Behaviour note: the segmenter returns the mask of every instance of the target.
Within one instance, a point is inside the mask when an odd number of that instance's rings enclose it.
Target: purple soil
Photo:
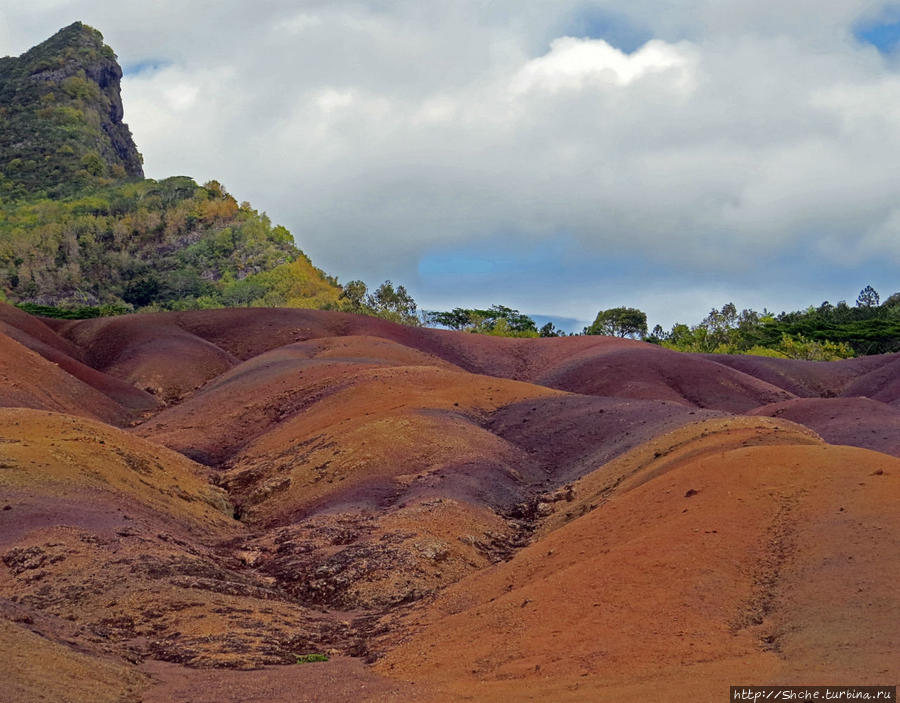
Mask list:
[[[116,533],[125,530],[132,531],[137,527],[143,530],[181,530],[169,520],[165,520],[158,514],[137,502],[118,495],[112,495],[106,492],[86,489],[72,490],[64,497],[53,496],[32,491],[4,489],[0,505],[0,551],[4,550],[33,531],[48,527],[61,526],[88,531],[104,539],[115,539]]]
[[[19,329],[0,322],[0,331],[43,357],[76,378],[102,393],[123,407],[138,412],[143,412],[156,409],[160,403],[150,394],[137,388],[131,384],[97,370],[87,365],[39,339],[33,337]]]
[[[446,465],[404,490],[392,492],[387,480],[377,484],[355,486],[346,496],[336,491],[316,506],[310,506],[310,515],[321,509],[380,509],[400,503],[442,497],[506,511],[537,495],[554,490],[587,474],[619,455],[659,435],[693,422],[727,415],[718,411],[694,409],[674,402],[631,400],[574,395],[529,399],[504,407],[489,415],[483,424],[484,428],[523,451],[514,465],[507,460],[491,460],[488,456],[482,461]],[[425,411],[436,415],[440,411]]]
[[[556,486],[576,480],[619,455],[655,437],[689,423],[727,415],[719,411],[694,409],[675,402],[646,400],[630,400],[574,395],[533,399],[511,405],[493,414],[486,426],[489,430],[521,449],[541,468],[549,485]]]
[[[862,396],[900,407],[900,353],[873,357],[884,361],[881,365],[864,374],[860,375],[844,388],[843,396]]]
[[[234,309],[195,311],[168,314],[163,317],[168,324],[176,325],[186,332],[201,338],[241,360],[245,360],[282,346],[314,339],[364,335],[397,341],[411,347],[418,347],[407,342],[420,336],[422,330],[367,316],[320,310],[280,308],[242,308]]]
[[[761,404],[801,396],[838,394],[858,376],[867,374],[885,363],[885,358],[868,357],[840,362],[810,362],[739,356],[681,354],[648,344],[615,338],[592,336],[549,339],[509,339],[442,330],[406,327],[375,318],[328,311],[275,309],[235,309],[180,313],[174,318],[181,327],[244,360],[285,344],[326,337],[361,335],[384,338],[436,357],[471,372],[526,381],[584,394],[668,400],[732,412],[746,411]]]
[[[83,361],[78,347],[61,337],[47,324],[48,320],[33,316],[13,306],[0,302],[0,322],[19,330],[29,338],[43,343],[76,360]],[[0,330],[11,336],[16,337],[0,325]],[[27,342],[21,342],[27,346]]]
[[[533,495],[538,487],[547,489],[536,465],[529,462],[516,463],[515,468],[503,461],[487,458],[482,461],[463,462],[441,466],[437,471],[422,475],[410,486],[400,486],[389,477],[360,481],[345,489],[339,488],[287,515],[280,515],[266,524],[267,528],[299,522],[317,515],[354,512],[376,514],[381,511],[419,501],[448,499],[479,506],[488,506],[497,511],[507,512]],[[512,467],[520,474],[512,475]]]
[[[900,410],[884,403],[867,398],[800,398],[768,405],[752,410],[747,414],[782,418],[805,425],[816,432],[826,441],[832,444],[861,447],[900,457]]]
[[[112,399],[58,365],[46,359],[0,331],[0,407],[20,407],[63,412],[100,419],[111,424],[120,426],[128,422],[132,415]]]
[[[751,376],[699,357],[687,355],[650,345],[642,345],[634,348],[617,348],[572,359],[539,376],[535,382],[555,388],[589,395],[666,400],[699,407],[739,413],[767,403],[789,399],[793,394]]]
[[[329,311],[301,309],[229,309],[180,313],[175,319],[182,328],[245,360],[284,345],[320,338],[359,336],[380,337],[445,360],[468,371],[518,379],[524,379],[523,367],[526,362],[519,350],[525,345],[534,345],[548,340],[521,340],[405,326],[368,316]],[[592,344],[601,343],[601,338],[594,338]]]
[[[821,362],[773,358],[748,355],[729,355],[707,354],[701,356],[711,361],[728,366],[788,391],[799,397],[831,397],[843,395],[870,395],[865,392],[854,391],[851,386],[859,380],[879,371],[899,358],[899,354],[869,356],[839,361]]]
[[[564,358],[596,349],[641,348],[643,343],[605,337],[581,337],[550,339],[511,339],[443,330],[410,327],[367,316],[330,311],[299,309],[242,308],[135,316],[104,321],[90,320],[60,325],[60,332],[83,347],[108,344],[110,340],[123,337],[117,344],[131,346],[135,343],[127,339],[143,328],[159,329],[177,327],[193,336],[199,337],[236,358],[245,360],[282,346],[304,341],[332,337],[365,336],[382,338],[445,360],[468,371],[527,381]],[[142,319],[143,323],[121,322]]]
[[[221,372],[222,360],[248,359],[285,345],[332,337],[365,336],[388,340],[447,362],[471,372],[526,381],[583,394],[672,401],[731,412],[744,412],[758,406],[799,396],[868,395],[890,403],[900,398],[900,381],[884,387],[884,379],[896,374],[891,356],[862,358],[838,362],[810,362],[742,356],[680,354],[655,346],[629,340],[590,336],[549,339],[509,339],[449,331],[407,327],[371,317],[328,311],[297,309],[229,309],[135,316],[102,320],[90,320],[54,325],[58,332],[83,348],[92,366],[135,382],[142,376],[142,364],[151,365],[161,356],[184,359],[181,379],[176,390],[183,394]]]
[[[683,619],[741,611],[744,595],[764,623],[800,609],[848,616],[848,632],[835,630],[839,648],[861,632],[848,601],[892,603],[888,571],[850,575],[846,594],[811,579],[800,584],[823,591],[784,604],[798,591],[790,546],[815,514],[823,516],[803,543],[817,569],[854,569],[842,538],[853,519],[853,544],[885,555],[892,532],[869,519],[890,514],[891,493],[879,484],[897,475],[890,456],[826,446],[798,430],[780,447],[767,419],[727,419],[721,437],[688,427],[690,448],[652,468],[664,454],[652,440],[691,422],[749,412],[801,422],[828,440],[898,454],[898,383],[900,355],[827,364],[681,354],[647,344],[603,337],[522,340],[404,327],[373,318],[309,310],[220,310],[33,324],[14,311],[5,324],[17,340],[0,335],[0,366],[9,398],[64,403],[88,413],[114,405],[103,392],[138,401],[115,385],[130,381],[173,403],[135,431],[221,468],[218,478],[242,512],[243,526],[205,503],[207,472],[174,473],[179,457],[159,462],[171,479],[121,455],[107,436],[83,434],[94,443],[60,446],[58,428],[37,445],[43,418],[27,419],[27,446],[0,443],[0,475],[19,457],[19,484],[7,478],[0,508],[0,546],[10,571],[0,573],[3,597],[73,622],[71,642],[201,667],[257,667],[278,662],[291,665],[247,671],[195,670],[146,660],[141,669],[156,679],[144,701],[402,701],[441,698],[426,685],[428,657],[444,657],[441,674],[459,667],[465,677],[483,664],[469,650],[500,634],[490,657],[526,643],[548,670],[580,647],[607,669],[606,647],[637,633],[626,649],[637,657],[671,633],[665,654],[695,644],[711,657],[743,636],[753,653],[780,659],[757,634],[737,635],[719,615],[674,639]],[[404,630],[397,619],[445,587],[478,571],[484,574],[457,587],[460,599],[482,599],[471,629],[449,632],[445,650],[395,649],[410,637],[430,634]],[[595,506],[579,490],[619,482],[624,471],[608,461],[633,448],[648,470],[632,493]],[[295,655],[332,649],[343,654],[374,657],[394,648],[397,673],[419,679],[416,685],[381,678],[356,658],[293,666]],[[504,567],[489,563],[510,558],[531,538],[527,559],[543,576],[520,584],[530,597],[510,600]],[[534,663],[508,680],[508,692],[470,687],[475,700],[508,700],[534,692],[547,679]],[[541,533],[541,522],[557,501],[582,501],[593,510],[558,532]],[[621,618],[596,615],[623,575],[634,580],[635,589],[621,589]],[[59,471],[61,488],[37,478],[21,449],[34,447],[46,472]],[[560,621],[556,607],[578,626],[588,613],[611,629],[553,631]],[[812,629],[799,632],[807,651],[819,650],[823,637]],[[106,490],[102,477],[121,477],[128,489]],[[569,393],[461,372],[541,383]],[[854,392],[880,398],[800,398]],[[720,597],[737,577],[748,591]],[[685,668],[677,682],[696,687],[696,677]],[[697,583],[722,581],[698,599]],[[137,438],[118,433],[125,454]],[[565,674],[581,683],[581,661]],[[796,499],[814,492],[789,521]],[[720,569],[709,570],[709,554],[721,556]],[[70,477],[74,455],[86,470]],[[752,432],[764,446],[747,446]],[[751,566],[728,576],[739,562]],[[667,607],[676,617],[658,620]],[[199,477],[200,487],[181,495]]]
[[[198,670],[167,663],[151,661],[144,664],[140,669],[151,676],[153,683],[144,695],[142,703],[271,703],[275,701],[290,701],[294,703],[345,703],[351,701],[373,703],[403,703],[419,699],[426,693],[429,700],[435,700],[434,693],[424,686],[384,678],[375,674],[358,659],[340,656],[325,662],[316,662],[291,666],[267,667],[253,671]]]
[[[159,397],[166,402],[177,400],[233,366],[237,361],[233,356],[213,344],[182,329],[177,323],[177,317],[165,314],[149,314],[95,319],[72,322],[57,328],[60,334],[79,346],[87,362],[93,367],[110,375],[128,382]]]
[[[150,437],[208,466],[221,465],[248,443],[288,417],[342,389],[351,378],[372,365],[302,359],[276,362],[270,362],[261,357],[247,362],[224,374],[183,402],[157,415],[137,430],[142,436]],[[211,408],[218,409],[213,418]],[[202,424],[202,432],[196,429]]]

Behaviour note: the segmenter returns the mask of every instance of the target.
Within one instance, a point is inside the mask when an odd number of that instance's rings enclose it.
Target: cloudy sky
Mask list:
[[[248,200],[288,228],[316,264],[342,279],[403,282],[429,310],[500,303],[531,313],[588,321],[602,308],[628,304],[646,310],[653,323],[695,322],[723,303],[777,311],[844,299],[853,303],[860,288],[871,283],[884,297],[900,289],[900,51],[900,5],[862,0],[616,0],[589,2],[574,0],[304,0],[128,1],[34,0],[0,5],[0,54],[17,55],[76,19],[100,29],[125,68],[125,112],[151,178],[180,174],[222,181],[238,200]]]

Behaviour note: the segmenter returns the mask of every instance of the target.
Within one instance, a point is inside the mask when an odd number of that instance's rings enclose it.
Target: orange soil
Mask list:
[[[55,642],[31,631],[27,626],[0,619],[0,651],[4,652],[0,660],[0,679],[3,683],[2,700],[17,703],[29,703],[33,701],[90,701],[94,703],[121,703],[125,701],[139,701],[141,692],[150,682],[132,667],[113,658],[88,654]]]
[[[0,505],[0,644],[13,655],[0,664],[0,691],[28,703],[49,697],[71,701],[618,700],[649,697],[664,689],[669,700],[720,700],[734,683],[881,683],[897,679],[900,556],[898,428],[899,354],[829,363],[680,354],[641,343],[600,337],[522,340],[404,327],[367,317],[308,310],[217,310],[78,321],[41,321],[0,304]],[[329,651],[327,664],[294,664],[298,655]]]
[[[3,464],[0,483],[5,495],[27,494],[37,510],[43,501],[54,499],[70,506],[71,520],[79,520],[79,501],[90,495],[89,504],[135,505],[165,521],[173,521],[193,529],[216,534],[234,529],[230,506],[225,492],[209,484],[206,470],[179,454],[102,423],[60,414],[31,410],[2,408],[0,412],[0,458]],[[23,518],[18,513],[20,506],[12,502],[12,511],[0,512],[0,519],[13,519],[10,529],[22,529]]]
[[[480,691],[479,700],[503,699],[538,682],[543,695],[562,696],[575,685],[586,694],[613,700],[636,687],[692,686],[698,700],[721,700],[728,682],[896,681],[899,604],[896,598],[900,518],[892,508],[900,492],[900,460],[864,450],[812,444],[713,449],[682,461],[668,462],[661,474],[632,488],[624,486],[601,506],[550,533],[506,563],[473,576],[446,590],[433,606],[411,618],[412,635],[391,650],[376,668],[385,674],[428,682],[458,694]]]

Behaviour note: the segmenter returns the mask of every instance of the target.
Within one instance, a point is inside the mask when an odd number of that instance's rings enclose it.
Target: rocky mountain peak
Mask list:
[[[20,56],[0,59],[0,118],[5,125],[0,137],[0,194],[11,198],[44,190],[52,197],[92,184],[143,177],[142,160],[123,117],[120,84],[122,71],[111,48],[105,44],[100,32],[80,22],[75,22]]]

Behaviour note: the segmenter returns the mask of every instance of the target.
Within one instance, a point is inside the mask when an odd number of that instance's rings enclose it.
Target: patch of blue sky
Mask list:
[[[552,237],[523,246],[519,237],[497,234],[475,243],[469,243],[432,250],[421,257],[418,264],[418,273],[421,278],[437,282],[443,279],[466,278],[472,280],[552,280],[557,277],[576,278],[616,275],[625,270],[633,270],[641,264],[639,257],[625,257],[587,252],[569,233],[559,233]]]
[[[560,34],[581,38],[600,39],[626,53],[631,53],[637,50],[654,36],[649,30],[635,24],[623,15],[591,3],[586,3],[578,7],[564,20]]]
[[[897,280],[897,260],[890,256],[862,256],[848,248],[842,263],[835,258],[840,255],[833,251],[826,255],[819,251],[816,232],[811,231],[807,236],[798,240],[794,245],[779,250],[777,257],[770,257],[766,262],[765,270],[756,274],[761,291],[772,289],[783,291],[785,301],[775,300],[776,305],[796,305],[798,309],[813,305],[817,306],[825,300],[835,303],[842,299],[852,305],[861,289],[870,284],[885,298],[900,287]],[[796,302],[786,302],[790,298]]]
[[[535,321],[536,325],[539,329],[549,322],[553,323],[555,327],[567,333],[580,333],[585,327],[590,325],[592,321],[578,319],[569,317],[549,316],[538,314],[528,314]]]
[[[526,246],[509,244],[517,239],[498,235],[479,242],[433,250],[419,260],[418,275],[421,288],[433,299],[448,299],[453,301],[451,307],[486,307],[492,304],[502,304],[514,307],[544,323],[550,320],[567,331],[580,331],[587,323],[583,320],[542,314],[541,307],[561,291],[580,291],[593,297],[600,294],[600,290],[609,287],[627,291],[639,281],[647,281],[655,273],[641,257],[586,250],[569,234],[559,234],[549,240]]]
[[[163,59],[151,59],[129,64],[123,65],[123,74],[126,76],[134,76],[142,74],[151,73],[161,70],[171,65],[171,61]]]
[[[893,53],[900,44],[900,6],[893,6],[886,10],[876,19],[870,19],[857,24],[853,29],[854,37],[860,42],[872,45],[880,52],[886,54]]]
[[[508,243],[514,239],[495,236],[476,244],[467,244],[426,253],[419,261],[418,269],[419,275],[425,278],[451,276],[493,276],[507,274],[527,274],[550,267],[557,268],[567,257],[572,245],[570,239],[563,234],[544,242],[539,242],[528,248],[511,248]]]

